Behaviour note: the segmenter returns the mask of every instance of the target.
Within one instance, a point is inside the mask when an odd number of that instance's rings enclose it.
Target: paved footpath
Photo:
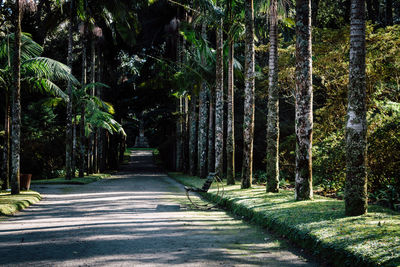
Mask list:
[[[182,203],[187,203],[182,186],[157,170],[152,161],[151,152],[145,151],[134,151],[132,155],[130,164],[121,172],[109,179],[86,185],[43,185],[32,188],[42,193],[44,199],[39,203],[12,217],[0,222],[0,266],[255,266],[317,266],[298,256],[299,254],[261,230],[232,217],[222,211],[194,211]]]

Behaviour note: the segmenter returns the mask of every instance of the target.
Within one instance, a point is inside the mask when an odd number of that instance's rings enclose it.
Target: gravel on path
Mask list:
[[[162,173],[154,166],[151,151],[133,151],[130,164],[110,179],[106,179],[87,185],[38,185],[33,189],[40,192],[44,198],[41,202],[0,223],[0,266],[7,266],[282,266],[317,266],[301,257],[298,253],[259,228],[250,225],[219,210],[203,211],[192,210],[182,203],[187,203],[182,186]]]

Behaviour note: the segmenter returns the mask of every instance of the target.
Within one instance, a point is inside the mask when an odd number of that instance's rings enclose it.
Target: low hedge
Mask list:
[[[36,203],[41,200],[41,196],[38,192],[32,191],[22,191],[20,194],[16,195],[12,195],[8,192],[0,192],[0,215],[4,215],[8,216],[12,215],[18,211],[24,209],[33,204]]]

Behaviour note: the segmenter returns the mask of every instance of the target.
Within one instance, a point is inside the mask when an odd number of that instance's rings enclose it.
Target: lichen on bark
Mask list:
[[[312,103],[313,99],[312,84],[312,53],[311,30],[311,0],[296,0],[296,81],[295,104],[296,151],[295,186],[295,200],[305,200],[313,198],[312,181],[312,152],[313,110]]]
[[[367,213],[367,183],[366,160],[367,143],[366,138],[367,129],[366,112],[366,89],[365,56],[365,0],[351,0],[350,49],[349,80],[347,117],[346,132],[346,171],[345,194],[345,214],[349,216],[355,216]]]

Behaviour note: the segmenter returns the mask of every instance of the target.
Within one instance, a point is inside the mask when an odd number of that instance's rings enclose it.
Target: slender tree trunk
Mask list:
[[[199,119],[198,132],[199,130],[198,137],[198,171],[200,178],[206,178],[207,174],[207,139],[208,131],[207,124],[208,126],[209,106],[209,98],[208,100],[209,93],[209,89],[207,83],[203,81],[200,88],[199,97]],[[203,23],[202,28],[202,33],[203,39],[206,39],[206,25],[207,24]],[[206,64],[205,61],[204,54],[202,57],[202,64]]]
[[[373,1],[374,15],[376,22],[379,23],[381,22],[380,13],[380,0],[371,0]]]
[[[197,132],[198,134],[197,125],[198,121],[197,104],[197,96],[193,93],[191,97],[190,106],[190,119],[189,140],[189,174],[193,176],[196,175],[197,165],[197,137],[198,139]]]
[[[184,173],[188,174],[190,169],[189,164],[189,123],[188,96],[186,95],[184,99],[184,123],[183,146],[183,169]]]
[[[369,20],[371,20],[374,25],[376,21],[375,15],[374,17],[374,12],[372,2],[374,0],[366,0],[367,9],[368,19]]]
[[[76,165],[76,146],[77,148],[76,142],[77,144],[76,140],[77,136],[76,135],[76,124],[77,123],[73,122],[73,134],[72,147],[72,151],[71,168],[72,171],[70,176],[75,177]]]
[[[176,148],[175,167],[176,171],[181,171],[182,169],[182,100],[183,100],[181,95],[178,100],[177,98],[176,101],[176,108],[178,115],[178,117],[176,123]]]
[[[312,24],[314,25],[318,25],[317,22],[318,17],[319,5],[320,0],[312,0]]]
[[[86,106],[84,102],[85,101],[82,101],[81,106],[81,110],[80,131],[80,162],[79,177],[84,177],[85,169],[87,165],[86,164],[86,149],[85,142],[86,144],[85,129],[85,112]],[[85,33],[82,38],[82,83],[82,87],[83,89],[86,85],[87,81],[87,51],[86,46],[87,48],[87,43]],[[85,22],[84,28],[85,26],[85,32],[87,26]]]
[[[231,185],[235,184],[235,147],[234,124],[234,69],[233,65],[234,61],[234,47],[233,36],[229,36],[229,48],[228,71],[228,77],[227,100],[227,139],[226,143],[227,165],[227,184]],[[229,0],[228,4],[230,19],[231,24],[233,20],[232,3],[233,0]]]
[[[223,172],[223,157],[224,127],[224,93],[223,58],[223,30],[222,32],[223,24],[223,20],[221,19],[217,28],[216,33],[216,69],[216,76],[215,111],[215,170],[222,178]]]
[[[67,91],[69,98],[67,105],[67,114],[66,137],[66,180],[70,180],[72,176],[72,167],[71,169],[72,161],[72,131],[73,133],[72,124],[72,110],[73,102],[72,104],[73,99],[72,94],[72,85],[70,80],[68,80]],[[72,59],[73,47],[73,30],[75,18],[75,0],[71,0],[70,7],[71,8],[70,13],[69,33],[68,44],[68,54],[67,63],[68,67],[72,70],[72,63],[73,57]]]
[[[313,121],[313,109],[312,104],[313,100],[312,83],[312,54],[311,31],[311,0],[296,0],[296,77],[296,93],[295,97],[296,103],[296,114],[295,118],[296,130],[296,147],[295,200],[305,200],[313,198],[312,181],[312,143]]]
[[[394,25],[393,24],[393,1],[391,0],[386,0],[386,7],[385,14],[386,22],[386,26]]]
[[[245,88],[244,111],[243,134],[244,145],[243,146],[243,155],[242,178],[241,188],[250,188],[252,183],[253,173],[253,152],[254,130],[255,102],[254,93],[255,95],[255,61],[254,38],[254,15],[253,0],[245,0],[245,26],[246,30],[245,39],[245,83],[244,81]]]
[[[21,18],[22,16],[21,1],[17,0],[16,3],[16,13],[15,17],[16,21],[15,26],[15,39],[13,61],[13,80],[12,103],[12,108],[11,112],[12,116],[11,125],[11,180],[10,178],[11,186],[11,194],[20,194],[20,138],[21,116],[20,89],[20,75],[21,53]]]
[[[270,22],[270,38],[269,61],[269,79],[268,102],[267,132],[267,153],[266,157],[267,169],[266,173],[267,175],[267,186],[266,188],[267,192],[279,192],[279,99],[278,76],[278,33],[277,0],[271,0],[270,5],[270,14],[269,18]]]
[[[2,189],[5,190],[9,188],[10,186],[10,99],[9,92],[7,89],[5,92],[5,108],[4,112],[5,112],[4,134],[4,141],[2,169],[3,171],[3,179]]]
[[[215,113],[214,100],[215,98],[213,93],[211,89],[209,92],[209,112],[208,139],[208,155],[207,159],[208,165],[207,170],[208,168],[208,172],[214,172],[215,170]]]
[[[98,168],[97,172],[102,172],[105,170],[104,163],[103,151],[104,147],[104,129],[99,128],[97,132],[97,150]],[[97,69],[98,67],[97,74],[97,82],[101,82],[102,81],[101,77],[103,72],[102,67],[103,58],[99,47],[98,51],[97,62]],[[96,88],[96,92],[99,99],[102,99],[102,89],[103,88],[100,87]]]
[[[90,134],[88,148],[88,172],[90,173],[94,173],[95,171],[95,140],[95,131],[92,131],[94,132]],[[95,84],[96,70],[95,72],[96,64],[96,60],[95,41],[93,36],[91,39],[91,73],[90,71],[91,77],[90,82]],[[95,88],[92,88],[89,95],[94,96],[95,94]]]
[[[367,127],[366,114],[366,85],[365,58],[366,54],[365,39],[365,0],[352,0],[350,35],[350,53],[348,103],[346,133],[346,172],[345,195],[345,213],[349,216],[355,216],[367,213],[367,183],[366,160],[367,141],[366,140]]]
[[[202,83],[199,95],[199,109],[198,142],[198,171],[200,178],[205,178],[207,175],[207,154],[208,124],[209,109],[208,104],[209,104],[208,99],[209,92],[208,86],[206,82],[202,82]]]

